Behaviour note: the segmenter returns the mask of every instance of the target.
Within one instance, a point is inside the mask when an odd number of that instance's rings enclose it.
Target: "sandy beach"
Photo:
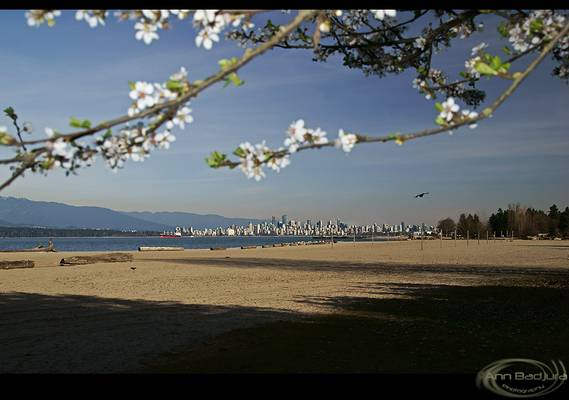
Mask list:
[[[423,286],[473,287],[504,284],[529,286],[546,284],[566,288],[569,281],[569,241],[482,241],[471,240],[468,247],[464,241],[435,241],[425,241],[423,252],[419,241],[363,243],[338,243],[331,245],[247,249],[209,250],[189,250],[177,252],[134,252],[134,262],[59,267],[59,260],[70,255],[88,255],[93,253],[0,253],[0,260],[33,260],[36,265],[33,269],[0,270],[0,372],[117,372],[137,370],[156,358],[206,344],[220,334],[276,321],[291,321],[311,316],[343,313],[354,314],[365,312],[340,308],[330,299],[399,299],[413,297],[412,285]]]

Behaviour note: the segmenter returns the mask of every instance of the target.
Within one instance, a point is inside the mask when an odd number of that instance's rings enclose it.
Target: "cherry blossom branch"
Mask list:
[[[141,119],[156,114],[165,109],[182,105],[192,98],[196,96],[205,89],[222,80],[230,74],[235,72],[255,58],[263,54],[285,38],[304,21],[315,15],[319,11],[309,10],[301,10],[291,23],[282,27],[282,29],[269,40],[261,45],[254,49],[247,49],[242,57],[235,63],[231,66],[207,78],[199,84],[192,87],[187,93],[176,99],[154,106],[132,116],[125,115],[99,124],[89,129],[58,136],[59,138],[70,141],[96,133],[133,120]],[[54,139],[41,139],[39,140],[25,141],[22,143],[32,145],[51,141]]]
[[[471,125],[490,117],[503,103],[506,99],[510,97],[526,78],[543,60],[553,49],[558,42],[565,36],[569,34],[569,23],[567,23],[556,36],[544,45],[538,57],[533,60],[523,72],[517,72],[510,76],[514,80],[509,87],[488,107],[484,109],[482,113],[472,117],[469,116],[437,128],[427,129],[418,132],[403,134],[393,134],[381,136],[375,136],[353,133],[353,140],[349,147],[350,150],[355,144],[366,143],[383,143],[391,141],[396,141],[399,145],[407,141],[435,135],[453,130],[467,125]],[[261,159],[257,157],[254,161],[253,168],[257,168],[263,164],[267,164],[276,159],[290,156],[292,152],[286,148],[281,150],[269,152],[267,156]],[[331,142],[328,141],[324,142],[300,145],[295,148],[294,152],[320,148],[338,146],[338,141]],[[215,167],[225,167],[234,168],[239,166],[243,166],[243,162],[229,160],[222,157]],[[344,135],[343,130],[340,135]],[[251,150],[250,154],[254,154]]]
[[[61,134],[51,138],[26,141],[21,141],[21,145],[34,145],[47,143],[48,145],[56,141],[73,142],[78,139],[91,135],[134,120],[139,120],[149,116],[159,114],[164,110],[168,110],[164,116],[149,129],[148,133],[152,133],[168,120],[167,116],[172,117],[181,106],[207,88],[231,75],[254,59],[273,47],[284,39],[303,22],[311,18],[318,13],[318,10],[300,10],[297,16],[287,25],[282,26],[280,30],[267,41],[253,49],[248,49],[244,52],[243,56],[227,67],[214,74],[197,84],[191,85],[188,91],[175,99],[151,107],[134,115],[125,115],[99,124],[94,127],[66,134]],[[10,178],[0,185],[0,191],[8,186],[28,169],[33,168],[36,164],[36,160],[38,156],[48,151],[48,147],[35,148],[32,152],[9,159],[0,160],[0,164],[6,164],[22,162]],[[17,143],[6,143],[5,146],[13,146]]]
[[[139,119],[158,113],[164,109],[179,106],[205,89],[236,71],[256,57],[262,54],[289,35],[296,27],[316,13],[310,10],[302,10],[298,15],[290,24],[285,26],[268,41],[253,50],[249,49],[245,52],[244,56],[231,66],[209,77],[200,84],[194,86],[184,95],[176,99],[150,108],[133,116],[123,116],[100,124],[92,128],[64,135],[59,135],[58,139],[70,141],[128,122],[132,120]],[[42,139],[22,142],[28,144],[37,144],[51,141],[54,139]]]

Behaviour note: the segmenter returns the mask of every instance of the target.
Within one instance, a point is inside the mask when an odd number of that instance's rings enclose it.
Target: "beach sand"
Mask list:
[[[211,342],[217,336],[239,328],[248,328],[276,321],[293,321],[301,318],[342,313],[357,314],[366,312],[338,306],[334,299],[401,299],[413,297],[412,287],[477,287],[487,285],[555,285],[565,288],[569,280],[569,241],[472,241],[442,241],[424,241],[423,252],[419,241],[362,243],[341,243],[312,246],[294,246],[262,249],[192,250],[168,252],[134,252],[134,262],[59,267],[59,260],[67,256],[94,254],[89,252],[25,253],[0,253],[0,260],[33,260],[37,266],[32,269],[0,270],[0,372],[116,372],[138,370],[159,356],[178,353],[189,347]]]

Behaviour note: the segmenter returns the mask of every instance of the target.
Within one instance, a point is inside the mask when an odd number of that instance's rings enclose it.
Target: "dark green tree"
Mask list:
[[[452,218],[446,218],[438,222],[437,227],[443,234],[443,235],[447,235],[451,233],[454,233],[455,227],[456,229],[456,224]]]

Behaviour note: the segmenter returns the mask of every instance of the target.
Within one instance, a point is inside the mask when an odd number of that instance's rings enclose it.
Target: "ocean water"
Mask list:
[[[276,243],[285,243],[299,241],[311,241],[313,237],[307,236],[248,236],[226,237],[192,237],[170,238],[147,237],[51,237],[56,250],[61,251],[137,251],[139,246],[170,246],[183,247],[187,249],[207,249],[211,247],[235,247],[257,245],[270,245]],[[0,238],[0,250],[28,249],[41,245],[47,246],[48,237],[26,237],[24,238]]]

